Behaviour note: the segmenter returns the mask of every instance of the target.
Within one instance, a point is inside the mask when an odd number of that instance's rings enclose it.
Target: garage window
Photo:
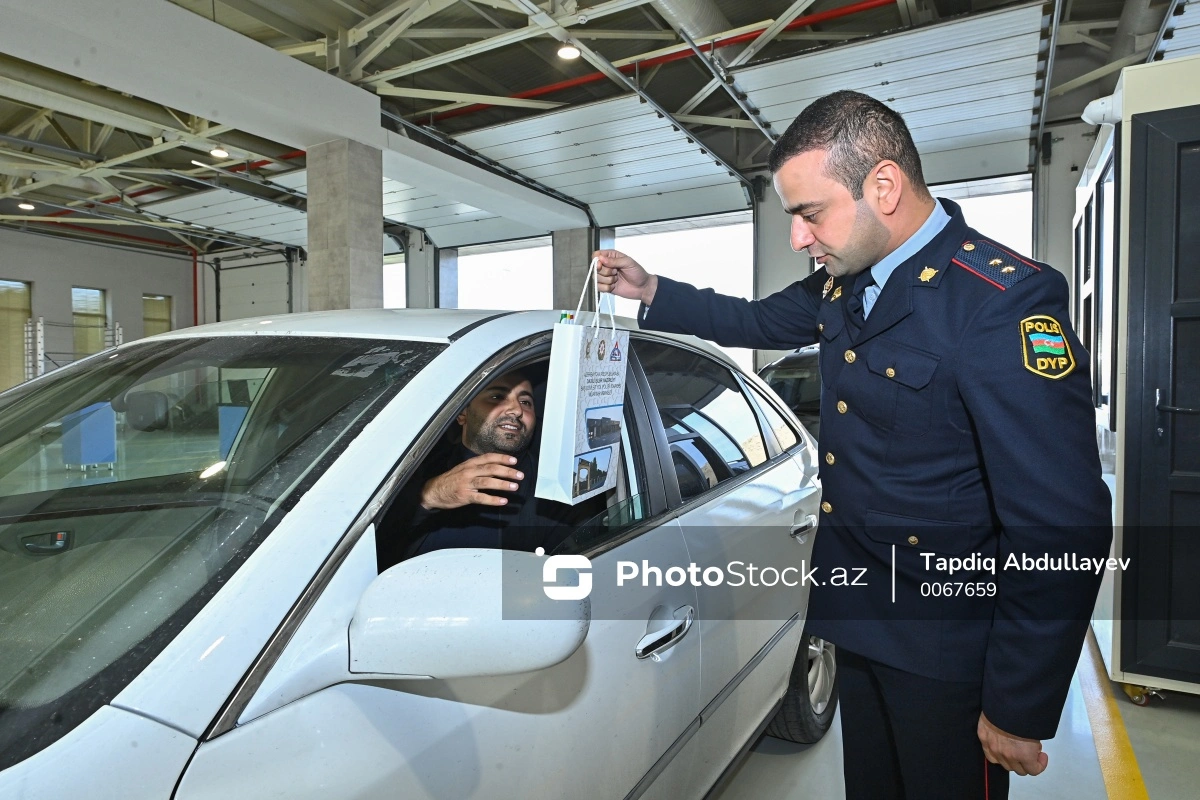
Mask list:
[[[25,380],[25,324],[31,317],[31,297],[30,284],[18,281],[0,280],[0,391],[16,385]]]
[[[172,298],[168,296],[143,294],[143,328],[144,336],[150,336],[170,331],[172,327]]]
[[[77,359],[103,350],[105,346],[105,330],[108,325],[107,302],[106,290],[78,287],[72,287],[72,305],[74,332],[74,357]]]

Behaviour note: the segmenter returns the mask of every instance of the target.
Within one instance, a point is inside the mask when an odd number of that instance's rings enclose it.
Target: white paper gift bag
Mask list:
[[[599,293],[595,283],[596,261],[593,260],[575,316],[554,326],[535,493],[536,497],[573,505],[615,487],[621,442],[629,332],[617,330],[610,312],[610,326],[602,326],[599,311],[587,321],[578,313],[590,283],[599,308]]]

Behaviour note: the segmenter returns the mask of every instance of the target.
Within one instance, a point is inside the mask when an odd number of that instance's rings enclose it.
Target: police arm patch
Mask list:
[[[1043,315],[1034,315],[1020,321],[1020,330],[1025,368],[1042,377],[1054,380],[1066,377],[1074,370],[1076,363],[1067,337],[1058,321],[1051,317]]]

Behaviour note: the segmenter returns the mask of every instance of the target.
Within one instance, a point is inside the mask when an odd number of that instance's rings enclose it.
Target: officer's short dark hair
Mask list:
[[[769,168],[774,174],[792,157],[814,150],[829,150],[825,167],[827,174],[847,188],[855,200],[863,198],[863,183],[877,163],[886,159],[896,162],[909,179],[918,196],[930,195],[924,181],[920,157],[907,126],[899,114],[881,102],[865,94],[843,90],[820,97],[800,113],[774,145],[769,155]]]

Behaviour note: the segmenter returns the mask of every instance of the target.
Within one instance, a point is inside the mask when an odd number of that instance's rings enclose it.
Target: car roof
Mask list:
[[[762,368],[761,372],[774,367],[788,366],[803,363],[809,363],[816,360],[819,354],[819,345],[815,344],[799,348],[768,364]]]
[[[273,335],[373,338],[450,343],[468,336],[490,338],[500,345],[537,332],[551,329],[563,312],[555,310],[536,310],[516,311],[461,309],[382,309],[374,308],[307,312],[256,317],[212,323],[173,331],[150,337],[155,340],[220,336]],[[712,345],[695,337],[647,331],[651,336],[672,340],[703,351],[736,368],[736,364],[724,353]],[[639,331],[637,320],[618,316],[614,318],[617,329]],[[587,311],[579,320],[586,325],[594,317]],[[606,327],[610,324],[606,313],[600,323]],[[148,340],[140,339],[124,346]]]

